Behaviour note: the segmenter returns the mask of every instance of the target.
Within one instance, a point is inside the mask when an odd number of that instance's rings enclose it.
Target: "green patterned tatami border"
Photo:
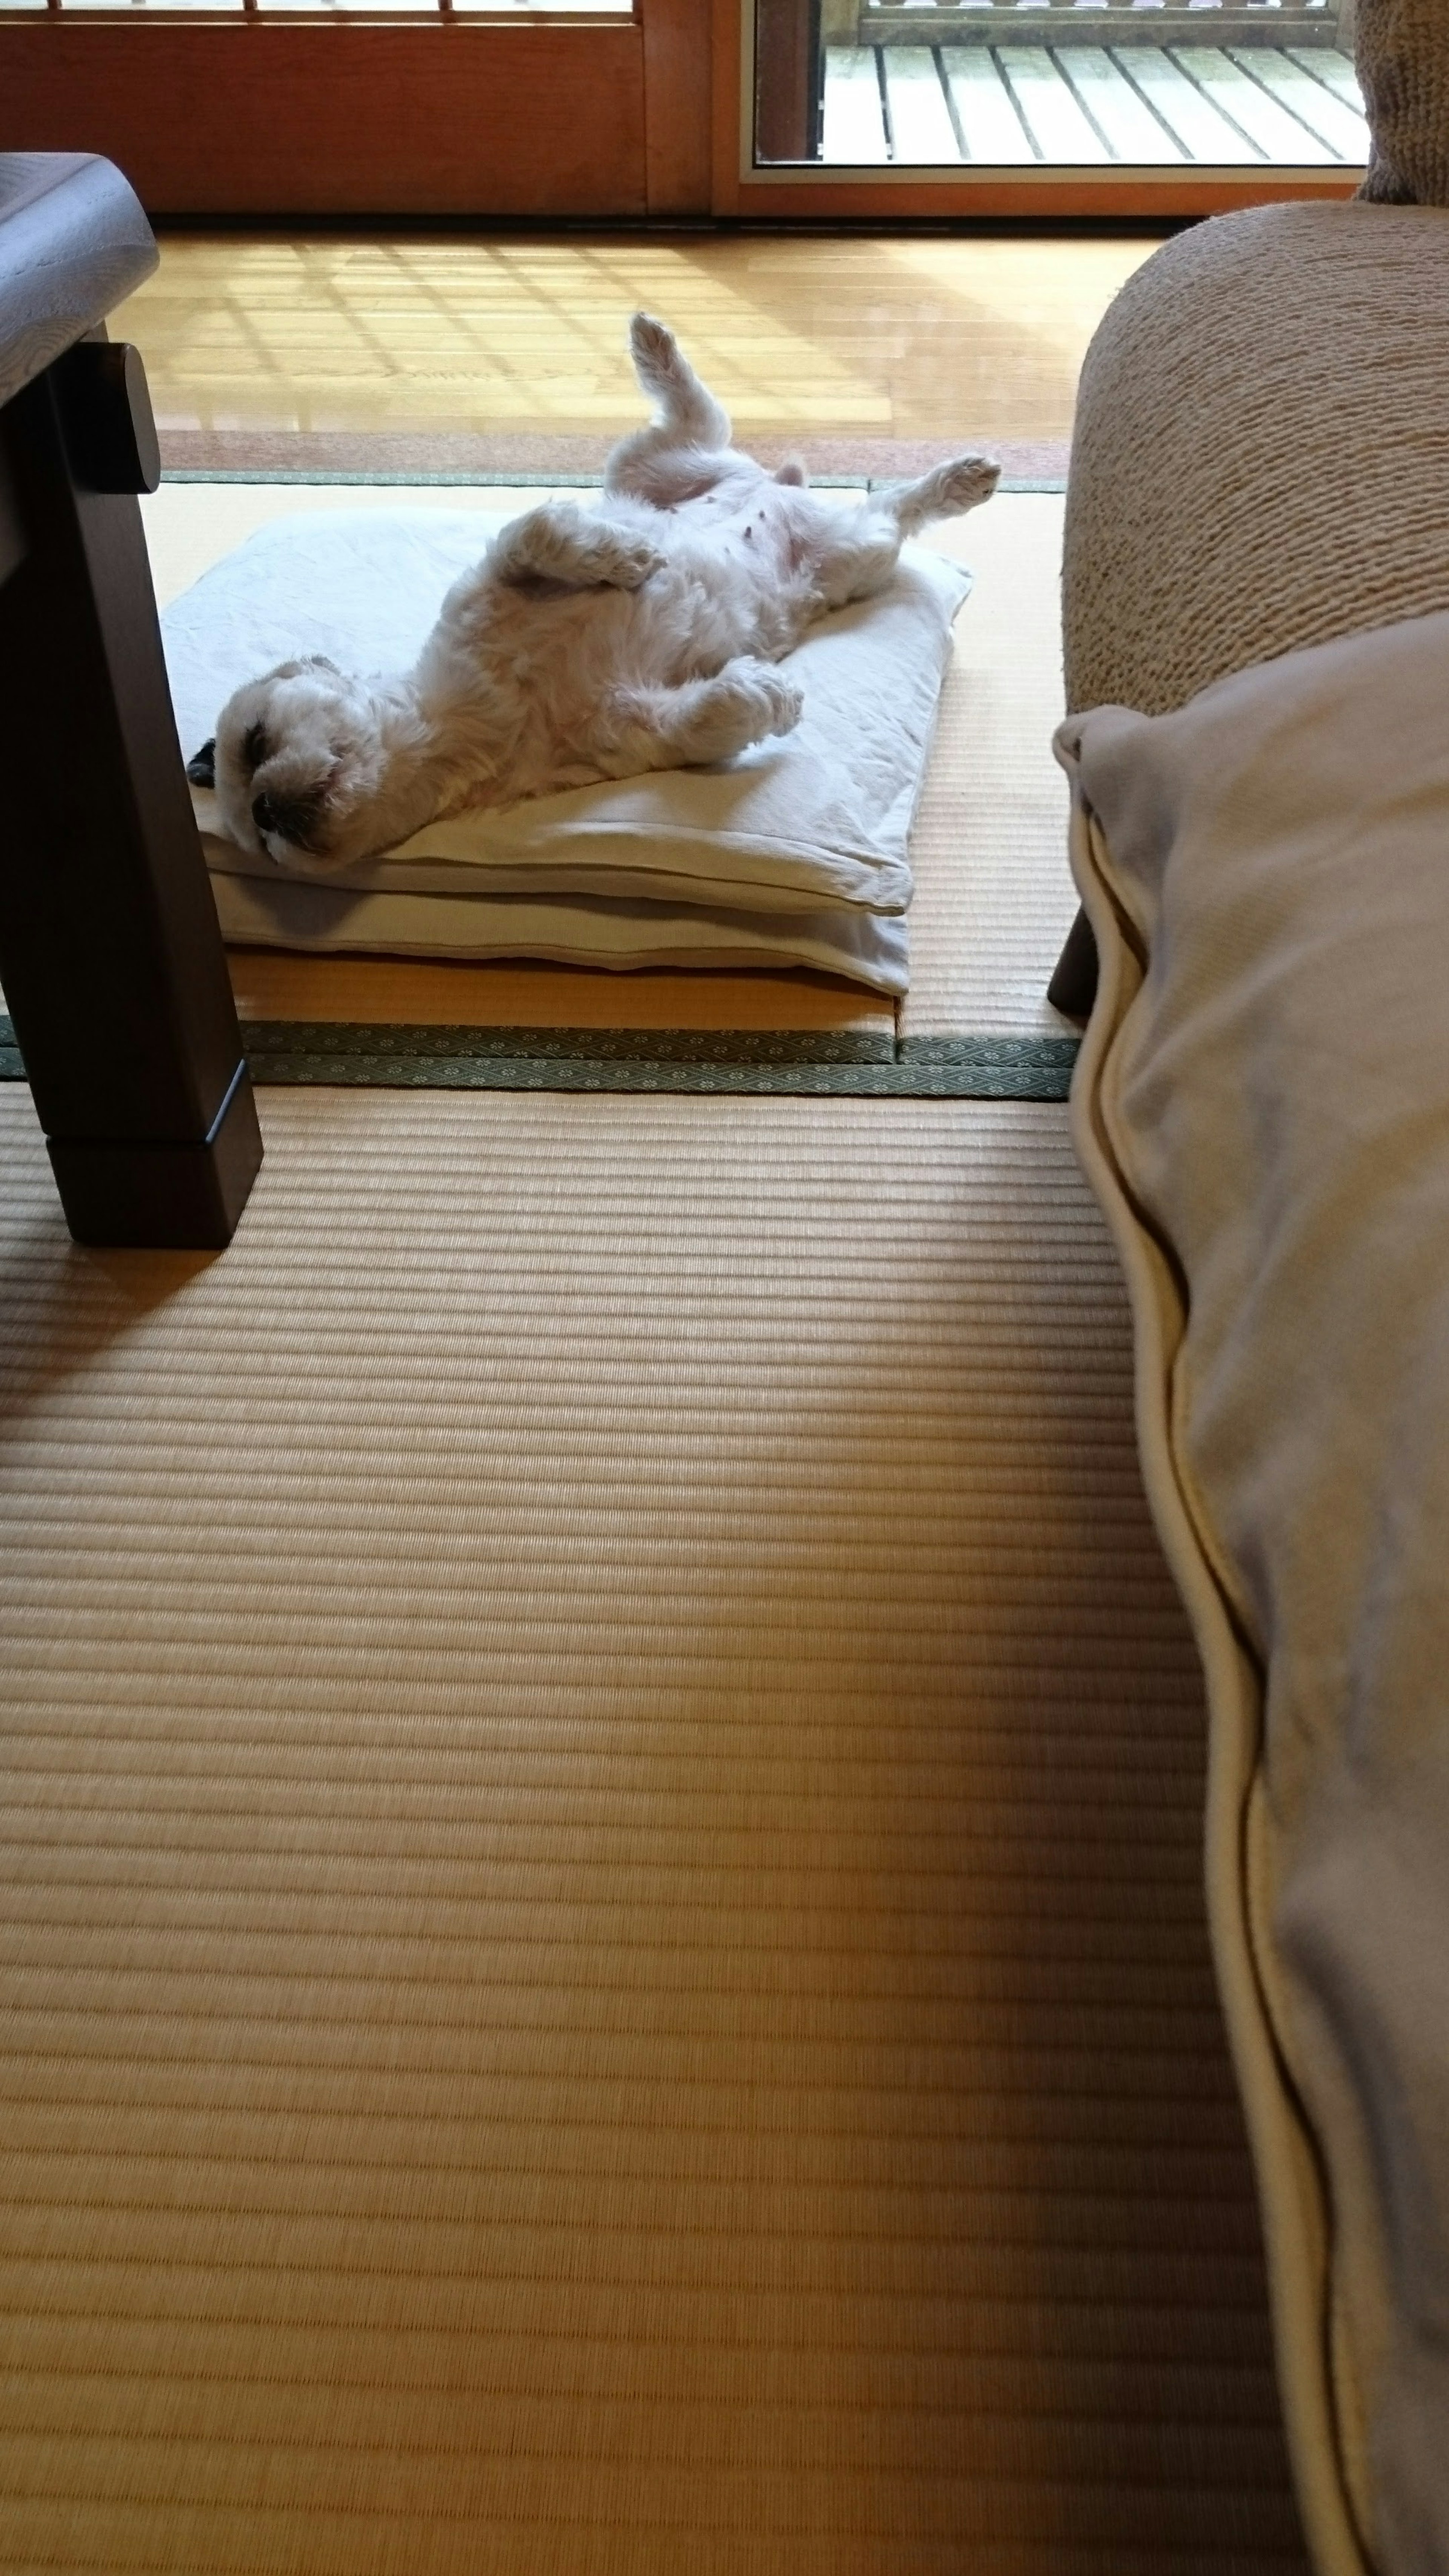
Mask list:
[[[964,1036],[895,1041],[886,1033],[650,1031],[272,1022],[244,1022],[243,1037],[255,1082],[397,1087],[871,1096],[1066,1099],[1077,1046],[1075,1038]]]
[[[243,1022],[243,1043],[256,1085],[932,1098],[1066,1100],[1079,1041],[1065,1036],[943,1036],[901,1040],[870,1033],[640,1031],[272,1021]],[[0,1080],[24,1080],[24,1068],[9,1019],[0,1014]]]

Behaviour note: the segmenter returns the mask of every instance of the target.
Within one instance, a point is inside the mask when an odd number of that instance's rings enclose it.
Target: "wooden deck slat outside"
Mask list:
[[[1059,69],[1107,141],[1115,158],[1129,164],[1182,163],[1190,157],[1133,88],[1104,47],[1084,45],[1052,49]]]
[[[997,166],[1012,166],[1036,162],[1038,156],[1009,94],[988,54],[972,49],[942,49],[942,61],[945,78],[970,163]]]
[[[1043,162],[1081,165],[1106,162],[1112,157],[1095,126],[1090,121],[1050,55],[1044,48],[1023,45],[1000,47],[994,59]]]
[[[1182,48],[1173,57],[1221,111],[1238,124],[1271,162],[1332,163],[1339,157],[1239,64],[1219,48]]]
[[[876,53],[872,47],[830,49],[828,54],[824,106],[822,158],[828,163],[873,164],[886,161],[888,154]]]
[[[1362,100],[1352,62],[1343,53],[1330,49],[1288,48],[1287,55],[1292,64],[1310,78],[1330,88],[1358,117],[1362,118]]]
[[[828,51],[823,156],[826,164],[892,162],[914,166],[1052,164],[1066,166],[1203,164],[1354,167],[1367,158],[1368,140],[1350,64],[1341,55],[1253,46],[1238,53],[1211,47],[1000,46],[893,43]],[[890,137],[881,103],[881,83],[890,106]],[[924,35],[934,12],[918,12]]]
[[[1233,49],[1233,59],[1250,77],[1262,82],[1292,114],[1313,131],[1328,148],[1327,158],[1352,164],[1366,160],[1370,143],[1365,119],[1321,81],[1315,79],[1295,60],[1273,48]]]
[[[1278,0],[1248,0],[1248,5],[1235,5],[1235,0],[860,0],[859,38],[874,42],[917,42],[913,19],[925,7],[941,8],[943,40],[955,44],[1056,46],[1061,43],[1146,47],[1154,51],[1208,43],[1219,49],[1263,45],[1280,50],[1291,44],[1308,49],[1334,47],[1336,22],[1321,11],[1310,13]]]
[[[1145,48],[1115,57],[1120,66],[1180,143],[1189,161],[1212,165],[1260,164],[1265,157],[1236,125],[1231,123],[1173,59]]]
[[[935,164],[960,159],[961,147],[944,87],[937,53],[925,45],[918,47],[895,46],[881,50],[891,124],[894,159],[901,162]]]

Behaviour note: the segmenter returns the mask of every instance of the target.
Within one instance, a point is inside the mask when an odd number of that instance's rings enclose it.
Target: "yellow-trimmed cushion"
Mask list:
[[[1212,1717],[1206,1875],[1217,1968],[1261,2179],[1284,2403],[1306,2525],[1321,2569],[1426,2576],[1449,2565],[1449,798],[1449,616],[1434,616],[1296,654],[1220,682],[1177,713],[1152,719],[1111,707],[1068,722],[1057,739],[1075,788],[1074,862],[1104,966],[1073,1095],[1078,1147],[1114,1228],[1132,1291],[1137,1333],[1139,1437],[1149,1497],[1203,1650]]]

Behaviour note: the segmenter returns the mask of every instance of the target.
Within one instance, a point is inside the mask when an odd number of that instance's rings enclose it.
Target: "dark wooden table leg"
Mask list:
[[[1091,1014],[1098,982],[1098,955],[1093,932],[1085,911],[1079,909],[1061,952],[1048,987],[1047,997],[1050,1003],[1065,1016],[1085,1021]]]
[[[0,576],[0,666],[7,731],[0,837],[0,977],[73,1236],[93,1244],[218,1247],[230,1240],[261,1158],[261,1142],[221,940],[177,741],[134,477],[125,490],[127,421],[113,406],[136,392],[137,368],[105,343],[82,344],[17,393],[0,413],[0,546],[8,527],[13,568]]]

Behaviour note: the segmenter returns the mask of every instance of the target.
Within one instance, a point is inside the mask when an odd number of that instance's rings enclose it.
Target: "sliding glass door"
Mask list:
[[[1367,149],[1345,0],[753,0],[750,118],[739,174],[744,197],[764,185],[880,188],[880,200],[928,174],[937,183],[1049,202],[1042,188],[1090,190],[1106,208],[1113,186],[1148,186],[1164,207],[1176,187],[1188,212],[1198,210],[1206,183],[1222,197],[1345,192],[1356,184]]]

